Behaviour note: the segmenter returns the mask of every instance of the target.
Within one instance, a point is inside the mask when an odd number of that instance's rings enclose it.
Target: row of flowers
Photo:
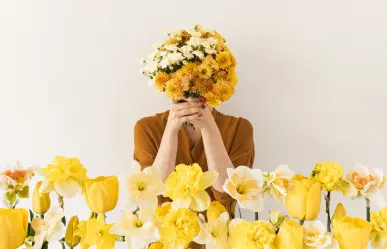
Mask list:
[[[95,178],[88,178],[86,169],[77,158],[56,157],[55,161],[43,168],[23,169],[19,164],[0,173],[0,185],[4,195],[4,204],[9,207],[0,209],[0,249],[26,248],[31,249],[47,249],[52,242],[59,241],[63,247],[73,248],[79,245],[84,249],[95,246],[99,249],[114,249],[116,242],[127,242],[128,248],[141,249],[148,248],[182,249],[189,248],[193,242],[204,245],[210,249],[299,249],[303,248],[328,249],[365,249],[371,240],[372,248],[387,249],[387,209],[380,191],[387,179],[379,169],[369,170],[366,166],[358,165],[345,174],[339,164],[330,162],[318,163],[309,177],[296,174],[285,165],[278,166],[273,172],[263,172],[259,169],[253,169],[243,166],[227,170],[228,177],[223,186],[225,192],[237,201],[240,207],[257,212],[262,211],[265,197],[272,197],[285,207],[291,217],[276,211],[271,211],[269,221],[260,220],[252,221],[231,217],[224,206],[220,202],[211,200],[207,191],[217,178],[217,173],[212,171],[203,172],[199,164],[177,166],[163,183],[155,166],[147,167],[143,171],[137,161],[131,166],[129,175],[123,176],[120,180],[115,176],[102,176]],[[343,204],[339,204],[331,218],[330,201],[332,192],[341,192],[345,196],[353,199],[365,198],[367,220],[348,216]],[[64,200],[73,197],[81,191],[91,211],[90,217],[86,220],[80,220],[76,215],[67,222],[64,213]],[[109,225],[105,221],[105,214],[115,209],[119,196],[119,184],[124,184],[127,206],[118,222]],[[19,198],[29,198],[29,187],[31,180],[37,173],[45,178],[36,184],[32,196],[32,210],[17,208]],[[320,211],[322,194],[326,202],[327,226],[317,219]],[[158,207],[158,198],[161,194],[171,200]],[[51,191],[58,196],[58,205],[52,204],[50,196]],[[370,212],[370,202],[380,207],[380,211]]]

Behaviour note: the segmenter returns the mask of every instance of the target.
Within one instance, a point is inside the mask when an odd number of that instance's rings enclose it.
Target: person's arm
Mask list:
[[[186,102],[182,103],[175,103],[170,111],[167,124],[161,141],[160,146],[157,151],[154,148],[153,153],[156,154],[152,159],[147,161],[153,161],[151,162],[144,162],[146,163],[157,167],[164,181],[168,176],[175,168],[177,150],[178,142],[178,133],[184,122],[190,122],[197,119],[202,115],[202,111],[200,103],[190,102]],[[143,154],[148,151],[152,151],[146,143],[150,144],[150,139],[142,138],[148,135],[144,132],[137,136],[135,134],[135,151],[139,154]],[[136,149],[136,141],[144,141],[140,143],[137,142],[138,145]],[[140,164],[143,165],[143,164],[140,160]]]

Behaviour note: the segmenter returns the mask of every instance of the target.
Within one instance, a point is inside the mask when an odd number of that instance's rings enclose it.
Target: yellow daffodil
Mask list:
[[[73,216],[70,220],[67,227],[65,237],[65,242],[70,248],[74,248],[76,246],[80,243],[80,237],[75,234],[75,232],[79,223],[79,220],[77,216]]]
[[[337,186],[337,183],[342,179],[343,175],[343,168],[340,164],[333,162],[323,162],[321,163],[317,163],[313,171],[312,170],[311,178],[320,184],[323,190],[328,191],[332,191],[336,190]]]
[[[382,169],[375,169],[371,171],[367,168],[369,167],[360,164],[356,164],[356,166],[347,173],[342,181],[340,186],[341,190],[345,196],[353,199],[356,198],[368,198],[377,205],[381,207],[385,207],[386,205],[385,201],[380,189],[384,180],[384,175]]]
[[[125,236],[125,240],[129,248],[134,249],[140,249],[147,248],[150,244],[159,240],[159,232],[155,220],[153,216],[153,211],[149,212],[145,210],[138,210],[138,215],[128,211],[123,214],[119,223],[112,225],[114,226],[110,229],[110,233]]]
[[[289,219],[290,218],[286,215],[277,210],[272,210],[274,211],[270,211],[269,218],[270,223],[277,229],[282,225],[282,223]]]
[[[27,210],[23,209],[6,209],[0,208],[0,249],[16,249],[24,243],[27,234],[28,224],[28,214]]]
[[[347,216],[333,222],[334,232],[334,236],[339,243],[341,249],[366,249],[369,242],[370,235],[372,230],[372,225],[368,222],[358,218],[354,218]]]
[[[160,240],[164,245],[164,249],[184,248],[199,234],[200,230],[200,226],[198,218],[196,213],[188,209],[179,208],[175,210],[171,210],[165,217],[160,229]]]
[[[83,183],[87,178],[86,173],[87,171],[80,162],[78,158],[68,158],[57,156],[53,164],[49,164],[46,168],[41,168],[41,174],[46,178],[41,185],[40,190],[43,193],[48,193],[55,190],[57,194],[63,197],[74,197],[78,192],[81,188]]]
[[[304,234],[303,227],[293,220],[286,220],[282,225],[276,238],[276,243],[277,249],[303,249],[304,247],[304,243],[303,238]]]
[[[84,195],[87,203],[92,212],[99,214],[108,212],[114,209],[118,201],[119,189],[119,185],[117,177],[113,176],[104,177],[106,176],[101,176],[94,179],[89,179],[84,181],[83,190]]]
[[[297,219],[302,220],[312,220],[316,219],[320,211],[321,199],[321,188],[320,184],[312,180],[300,175],[296,175],[292,181],[292,185],[288,189],[286,200],[286,206],[287,210],[291,216]]]
[[[123,181],[127,184],[125,186],[127,191],[126,191],[128,203],[128,209],[133,211],[137,209],[137,207],[141,208],[151,209],[155,209],[158,203],[158,196],[165,192],[165,187],[161,180],[161,178],[155,166],[148,167],[141,171],[141,168],[138,162],[134,161],[130,168],[129,177],[124,177]]]
[[[252,169],[248,167],[244,166],[240,166],[234,169],[228,168],[227,170],[228,178],[225,182],[223,187],[226,192],[235,199],[242,208],[251,210],[257,212],[261,212],[264,206],[262,194],[262,190],[264,182],[263,172],[259,169]]]
[[[166,192],[165,196],[171,198],[173,201],[172,206],[174,209],[181,208],[189,208],[195,211],[200,212],[206,210],[209,206],[211,201],[210,197],[206,191],[206,189],[212,185],[215,181],[217,177],[217,172],[211,171],[203,172],[200,166],[197,164],[189,165],[181,164],[176,166],[175,170],[169,175],[165,182],[166,186]]]
[[[105,220],[103,215],[101,215],[97,218],[93,218],[87,221],[86,221],[85,225],[86,229],[82,228],[83,224],[82,223],[80,228],[78,224],[78,228],[86,230],[85,231],[84,238],[84,242],[83,242],[86,246],[86,248],[95,245],[97,249],[113,249],[115,245],[116,240],[118,237],[117,235],[110,233],[110,229],[112,228],[113,224],[105,224]],[[82,245],[82,239],[81,242]]]
[[[306,222],[304,225],[304,249],[340,249],[338,243],[336,239],[332,237],[332,234],[326,232],[326,231],[325,227],[321,221],[312,221],[310,222]]]
[[[43,244],[45,241],[50,242],[58,241],[64,237],[66,228],[61,221],[64,216],[63,208],[58,207],[52,207],[45,215],[43,219],[39,218],[33,219],[31,225],[35,232],[34,240],[35,244],[33,246],[34,249],[41,249]]]
[[[230,240],[229,238],[230,247],[234,249],[276,249],[275,244],[275,237],[276,237],[273,225],[268,222],[263,221],[259,221],[251,222],[245,220],[239,219],[234,219],[229,223]]]
[[[77,224],[77,229],[75,231],[74,235],[79,237],[80,239],[80,244],[82,249],[87,249],[92,246],[91,244],[87,244],[86,240],[87,230],[86,221],[80,221],[78,225]]]
[[[219,201],[212,201],[210,205],[207,210],[207,218],[209,221],[216,220],[220,217],[220,215],[228,211],[226,209]]]
[[[157,207],[155,211],[155,216],[157,221],[162,222],[167,214],[168,214],[171,209],[171,202],[165,202],[161,204],[163,205],[157,206]]]
[[[28,184],[34,175],[34,170],[31,168],[26,168],[24,169],[21,165],[19,161],[17,161],[13,164],[8,166],[4,171],[0,172],[0,190],[3,190],[5,192],[4,197],[4,204],[8,207],[12,207],[16,204],[17,197],[22,198],[29,198],[29,188]]]
[[[272,172],[267,173],[267,172],[263,173],[265,181],[264,192],[270,195],[278,202],[285,205],[287,193],[287,189],[294,175],[294,172],[290,170],[288,166],[286,165],[280,165]]]
[[[51,201],[49,193],[41,193],[39,190],[42,183],[40,180],[36,185],[33,193],[32,208],[34,212],[41,215],[46,213],[49,209],[51,205]]]
[[[228,240],[228,226],[229,216],[227,212],[223,212],[218,218],[214,220],[209,220],[207,224],[203,215],[199,213],[200,234],[192,240],[199,244],[206,245],[206,249],[229,249]]]
[[[383,208],[385,209],[382,209],[377,212],[371,212],[371,223],[373,228],[372,229],[371,240],[372,248],[377,249],[383,249],[387,248],[387,208]]]

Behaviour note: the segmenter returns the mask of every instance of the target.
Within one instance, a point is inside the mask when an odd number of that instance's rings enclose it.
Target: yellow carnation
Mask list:
[[[163,223],[160,230],[160,241],[169,248],[173,248],[173,245],[187,246],[200,232],[200,227],[198,218],[196,213],[188,209],[180,208],[176,210],[172,210],[166,215]]]
[[[166,93],[170,99],[177,100],[184,98],[184,95],[182,86],[180,82],[176,79],[172,79],[168,81],[166,85]]]
[[[382,209],[377,212],[371,212],[371,219],[372,229],[371,238],[372,248],[387,248],[387,208],[383,208],[385,209]]]
[[[317,163],[311,175],[311,179],[321,184],[322,189],[326,191],[331,191],[336,190],[336,184],[342,179],[343,173],[343,168],[340,164],[332,162],[325,162],[321,163]]]
[[[232,248],[237,249],[275,249],[275,233],[273,225],[267,222],[263,221],[259,221],[251,222],[244,220],[239,219],[235,219],[230,222],[230,244]]]
[[[215,83],[217,84],[214,84],[214,89],[213,91],[216,96],[223,102],[226,101],[231,98],[232,95],[234,94],[235,90],[234,86],[230,82],[222,80],[219,81]]]
[[[230,53],[228,51],[224,51],[217,54],[216,59],[217,63],[218,63],[220,68],[225,69],[231,66],[232,65],[231,56],[230,58]]]
[[[161,72],[157,74],[155,78],[155,85],[157,90],[162,92],[165,91],[167,81],[171,80],[170,79],[170,77],[167,73],[163,72]]]

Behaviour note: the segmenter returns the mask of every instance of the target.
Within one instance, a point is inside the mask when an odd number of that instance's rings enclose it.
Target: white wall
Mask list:
[[[140,117],[167,110],[170,102],[165,96],[148,87],[145,77],[138,73],[140,58],[151,52],[151,45],[164,39],[164,28],[184,28],[196,23],[219,30],[227,39],[239,62],[237,69],[240,80],[236,95],[219,109],[225,113],[248,118],[255,126],[256,166],[268,171],[281,163],[287,163],[296,171],[307,175],[317,161],[331,160],[340,162],[348,168],[359,162],[387,170],[386,150],[387,146],[387,28],[386,1],[232,1],[216,0],[179,1],[175,0],[153,1],[0,1],[0,166],[19,158],[24,164],[47,164],[57,155],[78,156],[92,175],[122,174],[131,162],[133,149],[133,125]],[[83,203],[75,200],[67,202],[67,213],[77,212],[85,218],[89,214]],[[363,201],[347,202],[350,214],[356,216],[364,215]],[[268,201],[264,214],[277,206],[273,201]],[[119,209],[108,217],[114,221],[119,214]]]

